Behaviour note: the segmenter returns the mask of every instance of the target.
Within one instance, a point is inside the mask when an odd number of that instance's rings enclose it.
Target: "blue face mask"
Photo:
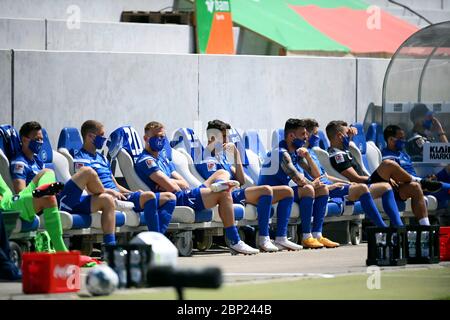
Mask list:
[[[166,141],[166,137],[160,137],[154,136],[149,139],[149,145],[152,150],[155,151],[159,152],[164,149],[164,148]]]
[[[344,150],[348,150],[350,141],[350,137],[348,136],[344,136],[342,141]]]
[[[319,146],[320,137],[318,135],[314,135],[314,134],[310,136],[309,140],[309,144],[310,148],[317,147]]]
[[[292,142],[294,147],[297,149],[303,147],[305,143],[305,141],[298,138],[295,138]]]
[[[39,154],[43,146],[43,142],[40,142],[35,140],[31,140],[28,147],[34,154]]]
[[[405,140],[397,139],[395,143],[395,148],[398,152],[399,151],[403,150],[406,144],[406,141]]]
[[[104,144],[107,139],[107,138],[102,136],[96,135],[95,139],[94,140],[94,145],[96,148],[97,149],[102,149],[102,148]]]

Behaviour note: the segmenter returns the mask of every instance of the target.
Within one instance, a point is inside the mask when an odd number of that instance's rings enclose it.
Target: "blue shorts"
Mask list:
[[[349,194],[349,191],[350,185],[346,185],[341,188],[336,188],[332,190],[329,191],[329,197],[332,198],[343,198]]]
[[[59,204],[59,210],[66,211],[70,213],[83,214],[91,214],[91,195],[82,195],[83,190],[78,187],[71,179],[64,186],[63,191],[57,195],[57,199]]]
[[[243,188],[240,188],[242,189],[237,189],[233,191],[232,191],[231,195],[233,200],[233,203],[238,204],[246,205],[245,204],[245,198],[246,200],[245,191],[247,189]]]
[[[205,209],[200,190],[202,189],[200,188],[201,187],[190,190],[183,190],[176,193],[175,193],[177,200],[176,205],[179,206],[187,206],[191,208],[195,211],[201,211]]]
[[[300,187],[296,186],[293,186],[295,187],[292,187],[294,194],[294,202],[297,202],[297,204],[300,200],[298,193],[298,188]]]

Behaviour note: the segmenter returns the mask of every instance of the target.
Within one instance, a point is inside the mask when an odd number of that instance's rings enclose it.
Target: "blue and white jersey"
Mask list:
[[[230,173],[231,179],[234,179],[234,175],[232,170],[232,166],[227,160],[225,155],[221,152],[214,156],[210,155],[205,157],[200,163],[195,165],[196,168],[200,175],[206,180],[217,171],[222,169]]]
[[[151,190],[155,192],[159,192],[157,189],[157,185],[154,181],[150,179],[150,175],[158,171],[162,171],[167,177],[171,178],[172,174],[175,170],[175,168],[172,162],[161,154],[156,158],[151,155],[146,149],[141,154],[137,159],[135,165],[135,170],[137,174],[141,179]]]
[[[84,166],[90,167],[95,170],[100,180],[105,188],[114,190],[119,191],[117,187],[112,178],[112,172],[110,164],[108,160],[104,156],[97,152],[95,154],[91,154],[83,148],[82,149],[74,151],[74,167],[75,173]]]
[[[275,148],[270,152],[261,169],[260,176],[259,175],[258,185],[268,185],[272,186],[283,185],[288,185],[291,178],[283,169],[283,159],[285,152],[289,155],[293,164],[298,171],[302,174],[305,174],[299,163],[303,159],[299,157],[295,151],[290,153],[287,148],[286,142],[284,140],[280,142],[279,147]],[[274,164],[272,160],[276,160]]]
[[[382,151],[382,159],[385,160],[391,160],[395,161],[406,171],[411,175],[417,178],[417,174],[413,166],[411,158],[406,152],[402,151],[392,151],[385,147]]]
[[[41,171],[44,167],[43,163],[35,154],[31,160],[26,157],[21,151],[11,162],[10,167],[10,172],[13,180],[18,179],[25,180],[27,185],[29,184],[39,171]]]

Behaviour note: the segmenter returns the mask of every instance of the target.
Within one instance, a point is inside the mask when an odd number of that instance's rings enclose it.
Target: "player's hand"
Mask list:
[[[323,186],[324,184],[321,180],[322,177],[323,179],[323,175],[322,175],[318,177],[312,181],[311,185],[315,188],[317,188]]]
[[[236,147],[234,143],[230,142],[229,143],[225,143],[223,144],[223,148],[225,152],[233,153],[234,154],[238,152],[238,149]]]
[[[437,178],[435,174],[430,174],[432,175],[428,175],[427,178],[431,180],[437,180]]]
[[[439,120],[433,116],[432,119],[432,130],[438,133],[445,133],[441,124]]]
[[[357,128],[353,127],[349,127],[348,134],[349,136],[353,136],[352,137],[357,135],[358,133],[358,132]]]
[[[395,188],[399,188],[399,184],[391,178],[390,179],[390,184]]]
[[[105,193],[109,194],[117,199],[122,200],[127,200],[126,196],[121,193],[116,191],[112,189],[107,189],[106,188]]]
[[[309,154],[308,150],[306,148],[302,147],[303,148],[298,148],[296,151],[298,156],[304,158],[308,156]]]

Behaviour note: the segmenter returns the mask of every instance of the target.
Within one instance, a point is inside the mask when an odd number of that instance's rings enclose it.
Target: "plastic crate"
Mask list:
[[[406,256],[405,252],[406,246],[406,227],[390,227],[386,228],[378,227],[367,227],[368,253],[366,265],[391,266],[399,266],[406,265]]]
[[[440,230],[440,258],[441,261],[450,261],[450,227],[441,227]]]
[[[439,263],[440,255],[439,230],[439,226],[436,225],[432,226],[424,226],[419,225],[415,226],[407,226],[407,260],[408,264],[420,264]]]
[[[105,246],[104,249],[106,260],[108,264],[119,276],[119,287],[121,288],[128,287],[126,288],[135,287],[147,287],[147,274],[150,263],[151,262],[152,250],[150,245],[133,244],[131,245],[125,245]]]
[[[68,252],[46,253],[24,253],[22,267],[23,278],[22,283],[23,292],[27,294],[48,293],[53,293],[76,292],[80,290],[80,270],[79,265],[80,255],[80,251],[72,251]]]

